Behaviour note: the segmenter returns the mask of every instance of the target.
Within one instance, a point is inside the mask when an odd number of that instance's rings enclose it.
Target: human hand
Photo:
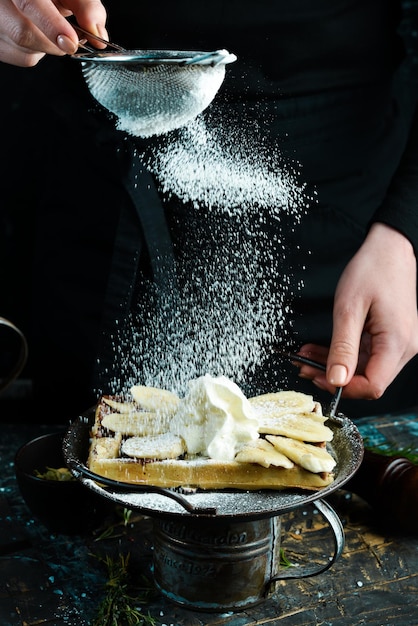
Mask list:
[[[381,223],[374,223],[364,243],[342,273],[335,293],[333,317],[333,334],[329,349],[313,344],[306,344],[299,350],[299,354],[327,365],[326,374],[306,365],[300,366],[300,377],[311,379],[319,387],[333,392],[336,386],[344,386],[343,397],[349,398],[378,399],[410,359],[418,353],[418,321],[416,288],[417,272],[417,261],[411,244],[401,233]]]
[[[47,54],[61,56],[67,54],[73,54],[77,51],[79,38],[76,32],[66,18],[73,14],[81,27],[107,40],[107,33],[105,28],[106,16],[106,11],[100,0],[32,0],[28,2],[21,0],[0,0],[0,62],[23,67],[33,67]],[[92,39],[93,45],[102,48],[106,46]]]

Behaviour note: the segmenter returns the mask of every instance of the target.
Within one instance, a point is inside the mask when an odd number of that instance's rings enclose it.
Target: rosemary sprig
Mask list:
[[[91,626],[156,626],[156,621],[149,613],[144,615],[138,607],[138,604],[146,603],[154,589],[149,585],[134,591],[140,591],[139,595],[132,595],[132,590],[130,589],[128,569],[130,554],[124,555],[119,554],[118,560],[112,558],[108,555],[104,557],[96,557],[106,565],[108,573],[108,580],[106,584],[106,594],[99,606],[96,617],[92,622]]]
[[[124,535],[129,524],[130,524],[132,515],[132,509],[121,507],[116,507],[115,511],[121,517],[121,521],[117,521],[116,523],[106,526],[106,527],[95,539],[96,542],[106,539],[113,539],[118,538]]]

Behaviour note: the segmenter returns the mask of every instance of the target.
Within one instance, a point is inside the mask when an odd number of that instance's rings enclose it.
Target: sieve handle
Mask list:
[[[70,22],[73,28],[83,34],[112,48],[121,52],[126,52],[126,49],[114,43],[104,39],[82,28],[77,24]],[[82,47],[90,51],[92,50],[87,46],[78,44]]]

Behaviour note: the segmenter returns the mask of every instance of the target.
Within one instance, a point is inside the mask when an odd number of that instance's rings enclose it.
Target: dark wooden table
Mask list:
[[[0,626],[84,626],[92,624],[97,616],[99,606],[106,593],[108,573],[102,561],[106,554],[116,558],[130,554],[129,572],[135,586],[146,586],[152,590],[151,598],[139,604],[143,613],[151,616],[157,626],[221,626],[273,626],[418,626],[418,536],[408,537],[385,531],[369,506],[360,498],[343,489],[338,490],[327,499],[339,515],[345,530],[345,548],[340,558],[326,572],[311,578],[280,581],[271,597],[256,606],[241,612],[215,613],[188,610],[169,602],[153,589],[151,568],[152,558],[152,521],[134,510],[128,522],[116,508],[102,528],[77,536],[52,534],[32,516],[22,499],[15,480],[13,461],[15,452],[21,444],[34,437],[58,429],[50,426],[0,424],[0,455],[2,476],[0,498]],[[330,553],[329,530],[313,506],[282,515],[282,545],[285,556],[292,563],[323,558]],[[364,419],[357,422],[361,433],[371,445],[386,443],[401,450],[411,445],[418,449],[418,410],[407,414]],[[102,536],[103,530],[110,530],[108,538]]]

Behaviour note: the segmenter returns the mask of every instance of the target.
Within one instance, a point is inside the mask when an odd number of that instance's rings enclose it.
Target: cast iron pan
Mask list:
[[[90,430],[94,422],[94,408],[71,423],[64,437],[63,444],[64,459],[71,471],[85,486],[127,508],[142,510],[144,515],[165,517],[173,515],[240,517],[255,519],[278,515],[300,507],[325,497],[344,485],[354,474],[360,466],[364,451],[362,437],[353,422],[341,414],[327,423],[334,435],[329,450],[336,460],[333,483],[319,491],[311,492],[293,489],[285,490],[262,490],[258,491],[218,490],[188,492],[176,489],[168,489],[146,485],[137,485],[104,478],[90,471],[85,464],[88,456]]]

